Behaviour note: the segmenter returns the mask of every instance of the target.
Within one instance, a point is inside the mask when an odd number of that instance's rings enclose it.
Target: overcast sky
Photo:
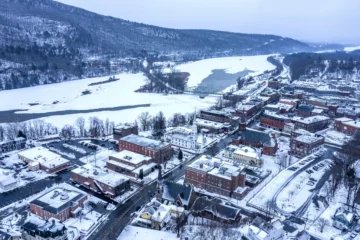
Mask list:
[[[58,0],[64,3],[102,14],[133,21],[165,27],[187,29],[208,29],[247,33],[265,33],[291,37],[299,40],[317,42],[331,42],[355,44],[360,44],[360,0]]]

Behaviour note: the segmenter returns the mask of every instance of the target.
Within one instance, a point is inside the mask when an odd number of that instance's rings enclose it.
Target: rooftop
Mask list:
[[[57,154],[52,152],[46,148],[41,146],[40,147],[36,147],[25,150],[18,153],[18,155],[19,155],[32,161],[38,161],[55,159],[61,157]]]
[[[123,161],[125,161],[136,165],[144,161],[150,161],[151,159],[152,158],[141,154],[136,153],[126,150],[122,150],[124,151],[121,151],[111,155],[110,157],[117,158],[115,159],[120,159]]]
[[[259,155],[255,149],[251,147],[247,146],[238,146],[238,148],[233,152],[236,154],[243,156],[247,156],[253,158],[260,159]]]
[[[61,212],[65,209],[69,207],[75,206],[77,205],[77,201],[85,197],[86,196],[82,193],[74,190],[69,190],[64,188],[58,187],[55,188],[47,192],[31,202],[30,203],[41,207],[45,210],[52,213],[57,214]]]
[[[221,123],[213,121],[202,119],[197,118],[196,120],[196,124],[200,126],[208,127],[214,129],[220,129],[225,127],[229,127],[231,125],[228,123]]]
[[[273,140],[269,134],[261,131],[249,128],[247,128],[241,132],[240,139],[250,142],[257,143],[255,142],[259,142],[267,146],[273,146],[275,145],[275,141]]]
[[[119,185],[124,182],[129,180],[129,178],[123,175],[110,170],[106,169],[105,170],[94,166],[90,164],[87,164],[73,170],[71,171],[78,174],[86,178],[91,178],[108,185],[112,187],[115,187]]]
[[[305,143],[309,144],[314,143],[318,141],[323,139],[323,137],[319,137],[311,135],[300,135],[295,138],[295,140]]]
[[[131,134],[120,139],[120,140],[134,144],[147,148],[154,150],[159,150],[169,145],[170,144],[166,143],[156,140],[151,139],[133,134]]]
[[[196,160],[187,167],[190,167],[196,169],[200,171],[207,172],[211,170],[216,166],[220,166],[221,164],[221,160],[217,158],[206,155],[202,155],[199,159]]]
[[[51,218],[47,220],[44,220],[36,216],[32,215],[29,219],[22,227],[27,230],[34,231],[39,231],[44,233],[47,232],[56,233],[65,229],[65,225],[61,223],[58,219],[54,218]]]
[[[320,115],[316,116],[311,116],[306,118],[300,117],[294,117],[293,119],[294,121],[307,124],[314,123],[326,120],[329,120],[329,117],[323,116],[319,116]]]

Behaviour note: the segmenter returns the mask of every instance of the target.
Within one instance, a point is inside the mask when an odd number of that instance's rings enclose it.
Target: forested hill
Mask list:
[[[284,59],[284,63],[290,67],[291,73],[291,78],[295,80],[299,79],[301,76],[316,77],[345,78],[351,78],[355,76],[358,77],[360,73],[360,50],[355,50],[357,51],[349,52],[339,51],[335,52],[315,53],[299,53],[286,55]]]
[[[205,58],[217,56],[246,55],[308,51],[312,51],[314,47],[296,40],[273,35],[247,34],[205,30],[180,30],[164,28],[137,23],[97,14],[81,9],[50,0],[0,0],[0,77],[1,81],[0,89],[9,89],[56,82],[87,77],[105,75],[127,70],[134,71],[141,71],[141,66],[136,59],[150,55],[157,58],[175,57],[185,60]]]

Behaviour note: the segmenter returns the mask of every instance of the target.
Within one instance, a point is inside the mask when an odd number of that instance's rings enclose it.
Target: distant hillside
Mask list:
[[[205,30],[179,30],[163,28],[100,15],[85,10],[49,0],[0,0],[0,76],[1,82],[0,89],[9,89],[63,81],[87,77],[107,75],[122,71],[140,71],[142,67],[141,62],[137,59],[146,57],[160,60],[167,60],[173,58],[184,61],[218,56],[249,55],[311,51],[316,48],[296,40],[273,35],[247,34]]]
[[[311,77],[334,78],[347,78],[351,79],[360,77],[360,51],[357,50],[352,52],[346,52],[342,51],[321,53],[299,53],[286,55],[284,59],[284,63],[290,67],[291,73],[291,79],[296,80],[303,76]]]

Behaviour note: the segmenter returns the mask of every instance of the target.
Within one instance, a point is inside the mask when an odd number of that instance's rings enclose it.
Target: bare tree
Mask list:
[[[149,113],[148,112],[144,112],[140,114],[138,118],[143,131],[148,131],[150,129],[151,121],[150,122],[151,118],[151,117]]]
[[[85,136],[85,118],[81,117],[78,117],[75,122],[76,127],[77,126],[79,133],[79,134],[81,137]]]
[[[69,125],[65,125],[62,129],[61,128],[60,135],[65,138],[70,138],[74,136],[75,136],[75,128],[73,126]]]
[[[323,231],[325,227],[325,226],[329,224],[329,221],[327,219],[321,218],[317,221],[317,226],[319,227],[320,231],[320,232],[324,232]]]
[[[3,141],[5,136],[5,131],[4,127],[0,124],[0,141]]]
[[[12,123],[7,123],[5,126],[5,130],[6,128],[5,134],[6,138],[10,140],[14,140],[17,137],[19,128],[19,124],[18,122],[14,122]]]
[[[105,123],[105,127],[104,125],[105,131],[105,135],[108,135],[112,133],[110,130],[110,122],[108,118],[106,118]]]

